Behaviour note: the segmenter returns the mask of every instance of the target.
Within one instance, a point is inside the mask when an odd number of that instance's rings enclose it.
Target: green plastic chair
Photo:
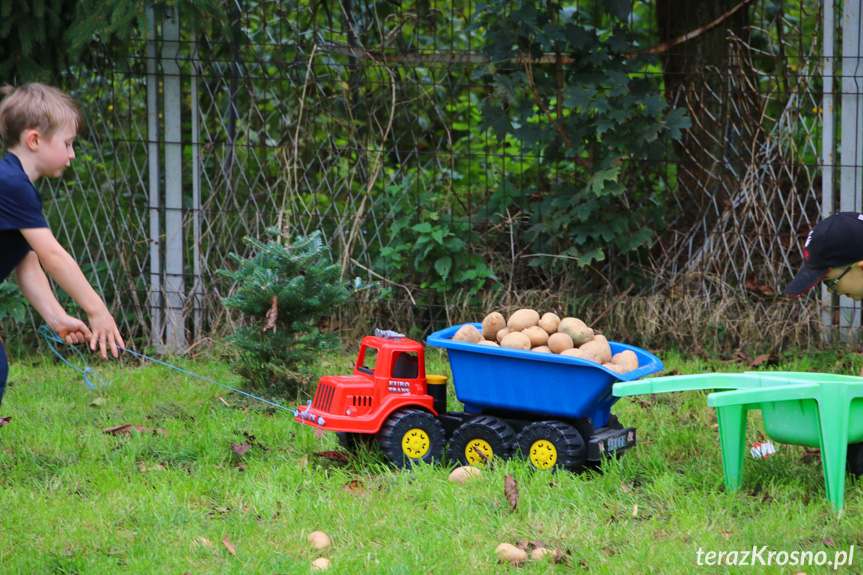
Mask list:
[[[702,374],[653,378],[617,383],[613,386],[613,395],[620,397],[633,395],[693,390],[718,390],[708,395],[707,404],[717,410],[725,484],[731,491],[738,491],[742,483],[742,468],[745,455],[747,411],[761,409],[766,432],[770,438],[780,443],[821,448],[827,498],[838,511],[843,507],[848,445],[863,441],[863,378],[831,374],[786,372],[747,372],[742,374]]]

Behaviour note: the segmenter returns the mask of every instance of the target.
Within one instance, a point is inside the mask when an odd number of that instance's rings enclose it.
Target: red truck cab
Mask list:
[[[352,375],[323,376],[320,380],[313,400],[307,406],[300,406],[295,414],[297,421],[329,431],[373,434],[378,432],[391,413],[403,407],[415,407],[439,416],[434,407],[434,399],[427,391],[423,344],[406,338],[389,335],[363,337]]]

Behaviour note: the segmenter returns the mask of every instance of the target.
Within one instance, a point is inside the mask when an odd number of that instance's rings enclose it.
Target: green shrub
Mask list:
[[[243,377],[252,388],[270,390],[291,398],[306,391],[304,370],[323,353],[339,345],[334,335],[322,333],[315,325],[349,296],[348,283],[340,279],[340,267],[331,261],[329,248],[324,245],[319,232],[293,239],[277,229],[271,228],[266,231],[276,238],[266,244],[248,237],[243,240],[257,252],[250,260],[231,253],[230,257],[239,267],[234,271],[220,270],[220,274],[236,282],[235,294],[222,300],[227,308],[243,313],[243,323],[227,340],[239,350],[239,356],[232,365],[235,372]]]

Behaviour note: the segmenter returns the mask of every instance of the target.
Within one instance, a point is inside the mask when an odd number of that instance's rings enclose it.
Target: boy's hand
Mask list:
[[[103,358],[107,358],[107,348],[110,347],[111,353],[114,358],[119,357],[118,347],[126,348],[115,321],[106,308],[103,313],[90,315],[90,327],[92,332],[92,336],[90,340],[90,348],[95,351],[97,344]]]
[[[77,318],[65,314],[56,319],[50,327],[67,343],[71,344],[82,343],[91,339],[92,335],[90,330],[84,322]]]

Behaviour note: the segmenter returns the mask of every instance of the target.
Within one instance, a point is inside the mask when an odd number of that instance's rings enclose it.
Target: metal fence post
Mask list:
[[[860,84],[863,79],[863,69],[861,69],[861,56],[863,52],[860,40],[861,14],[861,0],[844,0],[843,7],[841,64],[842,68],[841,124],[840,173],[840,211],[861,211],[861,186],[863,186],[863,91]],[[853,329],[860,327],[860,308],[851,298],[840,296],[840,328]]]
[[[146,84],[147,100],[147,142],[149,186],[148,193],[149,225],[149,267],[150,271],[149,294],[149,303],[151,323],[151,344],[157,349],[161,349],[163,341],[161,242],[161,183],[159,146],[158,61],[156,24],[153,6],[150,4],[147,9],[148,24],[152,33],[146,43],[147,63],[147,80]]]
[[[180,31],[178,10],[163,21],[163,40],[162,49],[164,126],[165,184],[165,345],[169,351],[181,351],[185,346],[184,305],[185,295],[183,271],[183,192],[182,173],[183,155],[182,132],[182,99],[180,59]]]

